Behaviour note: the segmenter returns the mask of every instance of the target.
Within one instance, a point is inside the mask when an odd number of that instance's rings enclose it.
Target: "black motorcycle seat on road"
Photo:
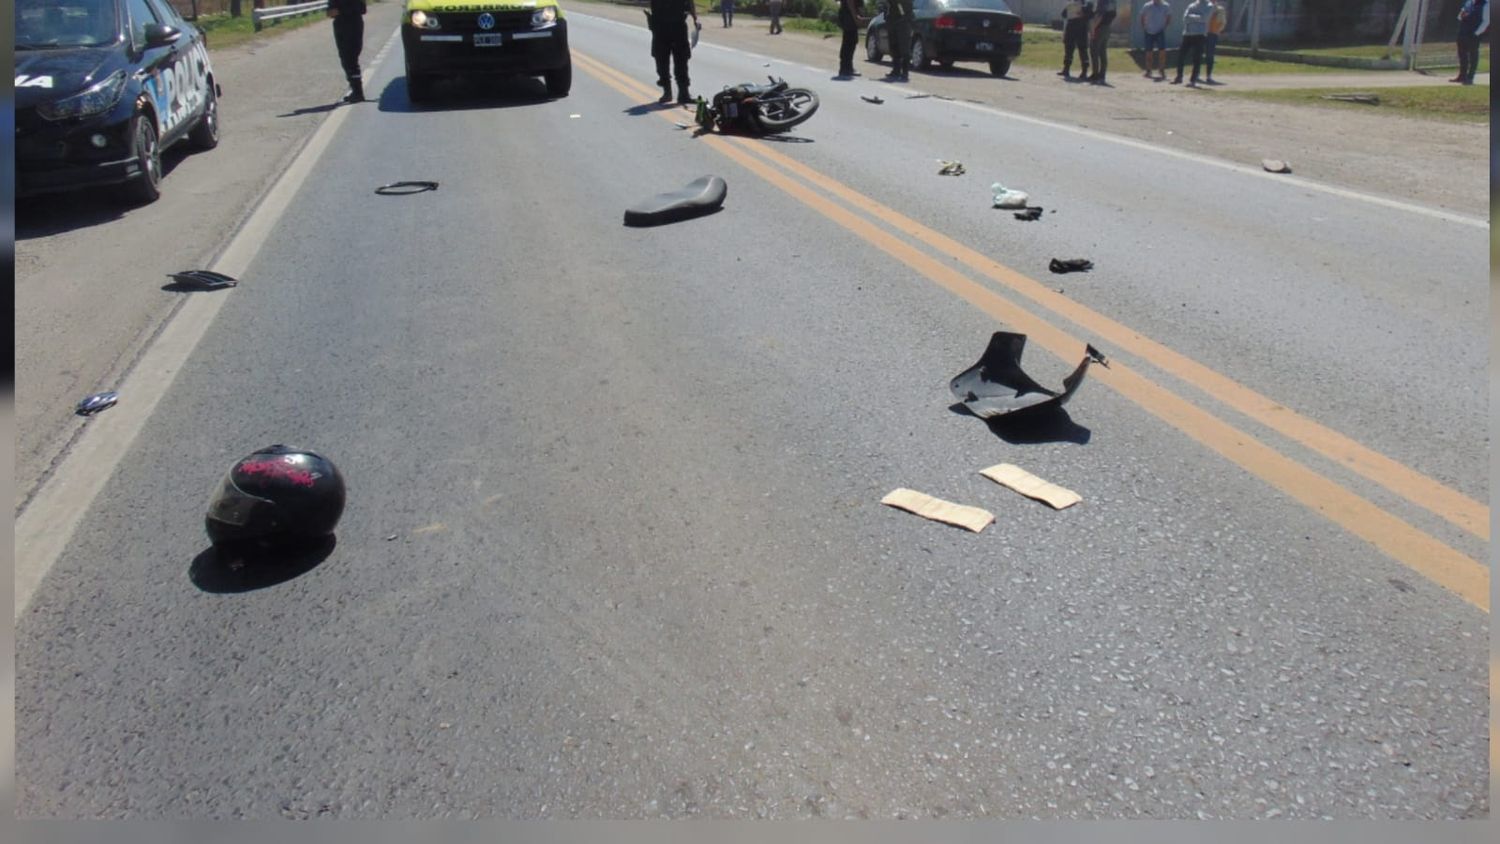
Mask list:
[[[626,210],[624,216],[624,225],[642,227],[675,222],[711,213],[721,206],[727,195],[727,184],[723,178],[711,175],[698,178],[681,189],[657,195],[641,202]]]

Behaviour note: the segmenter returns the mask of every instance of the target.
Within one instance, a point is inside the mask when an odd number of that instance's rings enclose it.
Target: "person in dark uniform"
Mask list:
[[[889,39],[892,58],[892,69],[887,78],[894,81],[909,81],[913,11],[913,0],[890,0],[887,13],[889,25]]]
[[[366,0],[328,0],[327,16],[333,19],[333,30],[339,58],[351,89],[342,100],[347,103],[363,102],[364,98],[359,60],[363,44],[363,17],[366,12]]]
[[[853,60],[858,40],[859,16],[860,0],[840,0],[838,15],[838,24],[841,30],[842,38],[839,55],[839,66],[838,77],[847,78],[858,75],[854,68]]]
[[[686,18],[691,15],[695,27],[701,29],[693,0],[650,0],[648,23],[652,33],[651,51],[656,63],[659,84],[664,91],[658,102],[667,103],[672,100],[670,69],[674,71],[678,89],[677,101],[685,105],[693,101],[689,92],[690,81],[688,67],[691,50]]]

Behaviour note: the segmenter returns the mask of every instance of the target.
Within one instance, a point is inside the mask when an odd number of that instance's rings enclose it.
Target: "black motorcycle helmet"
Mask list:
[[[211,499],[205,519],[207,533],[213,545],[250,540],[275,542],[319,539],[333,533],[344,509],[346,492],[344,480],[332,462],[313,452],[278,444],[263,448],[239,460],[231,467]]]

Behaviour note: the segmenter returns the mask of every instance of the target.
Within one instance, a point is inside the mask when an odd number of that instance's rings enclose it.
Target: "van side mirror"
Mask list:
[[[146,25],[144,29],[146,45],[147,49],[165,46],[176,42],[182,35],[181,30],[168,25],[157,23],[151,23]]]

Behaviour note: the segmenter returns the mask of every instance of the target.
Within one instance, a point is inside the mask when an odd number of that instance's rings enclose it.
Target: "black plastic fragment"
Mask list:
[[[239,283],[236,279],[224,274],[209,270],[190,270],[168,274],[181,285],[204,290],[214,290],[235,287]]]
[[[1091,345],[1086,345],[1085,356],[1073,372],[1064,379],[1061,393],[1041,386],[1021,369],[1020,364],[1026,341],[1026,335],[1009,332],[995,332],[984,353],[976,364],[951,380],[949,389],[969,411],[980,418],[989,419],[1025,411],[1033,413],[1045,408],[1057,408],[1067,403],[1082,382],[1086,371],[1093,362],[1108,366],[1106,357]]]
[[[75,409],[75,414],[81,416],[91,416],[114,406],[118,400],[118,394],[114,391],[106,391],[87,396],[79,402]]]
[[[434,191],[438,189],[438,181],[414,180],[412,181],[398,181],[378,187],[374,192],[380,195],[395,196],[403,196],[428,191]]]
[[[708,175],[700,177],[679,190],[657,195],[638,203],[624,212],[624,223],[628,226],[645,227],[680,221],[710,213],[719,209],[727,196],[727,183],[719,176]]]
[[[1093,263],[1089,260],[1080,258],[1072,259],[1057,259],[1053,258],[1049,265],[1050,272],[1061,274],[1072,272],[1085,272],[1093,269]]]
[[[1039,206],[1027,206],[1025,210],[1014,213],[1015,219],[1029,221],[1033,221],[1040,218],[1044,209]]]

